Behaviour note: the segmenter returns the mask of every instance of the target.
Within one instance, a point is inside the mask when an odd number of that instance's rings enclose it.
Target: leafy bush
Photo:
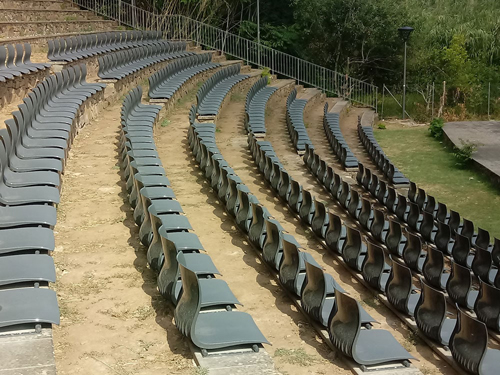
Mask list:
[[[378,129],[384,130],[386,129],[386,125],[382,123],[380,123],[377,125]]]
[[[270,69],[267,67],[263,68],[262,69],[261,77],[267,77],[268,81],[268,84],[272,83],[271,82],[271,76]]]
[[[460,139],[461,145],[460,147],[455,147],[453,154],[456,159],[456,163],[461,169],[467,166],[471,160],[473,154],[477,151],[478,145],[474,143],[469,141],[465,141],[462,139]]]
[[[436,118],[432,120],[430,124],[429,129],[431,136],[437,139],[441,139],[443,135],[443,131],[444,121],[442,118]]]

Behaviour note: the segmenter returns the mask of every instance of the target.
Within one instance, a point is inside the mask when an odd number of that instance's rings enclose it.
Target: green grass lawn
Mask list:
[[[459,169],[451,150],[442,143],[430,137],[427,127],[405,127],[388,125],[386,130],[374,129],[376,139],[384,151],[394,164],[411,180],[439,201],[445,203],[449,208],[459,212],[461,216],[473,221],[476,227],[478,226],[489,231],[491,235],[500,238],[500,191],[493,186],[485,176],[470,169]]]

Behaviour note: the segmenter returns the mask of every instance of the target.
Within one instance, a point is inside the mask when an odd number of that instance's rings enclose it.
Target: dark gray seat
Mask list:
[[[474,307],[475,302],[478,296],[478,291],[473,289],[473,281],[470,269],[464,267],[452,261],[451,264],[451,269],[450,276],[447,282],[446,290],[450,298],[457,304],[465,309],[472,310]]]
[[[258,350],[258,345],[268,342],[262,334],[249,314],[233,310],[224,311],[216,310],[204,309],[202,314],[203,290],[196,273],[184,266],[180,260],[179,264],[183,288],[183,292],[178,302],[175,312],[175,318],[176,324],[185,335],[190,338],[194,345],[201,349],[210,350],[247,346],[253,347],[254,350]]]
[[[10,289],[0,290],[0,328],[8,327],[10,329],[14,329],[18,326],[28,325],[35,326],[43,323],[50,324],[59,324],[60,320],[60,316],[56,293],[52,290],[43,288],[18,288]]]
[[[420,296],[413,284],[411,269],[393,260],[389,278],[386,284],[385,291],[387,298],[391,304],[406,315],[412,316],[414,315],[416,306]]]
[[[374,365],[392,362],[402,362],[408,366],[407,360],[413,358],[396,340],[387,330],[363,329],[361,322],[361,307],[357,301],[343,293],[337,290],[335,293],[337,308],[336,312],[332,312],[329,324],[329,333],[330,339],[337,349],[360,365]]]
[[[390,262],[390,258],[380,246],[374,244],[370,241],[366,242],[367,251],[366,256],[363,261],[361,272],[364,279],[367,283],[380,292],[385,292],[391,269]]]
[[[488,349],[488,335],[486,325],[463,312],[460,308],[457,307],[457,322],[450,341],[450,348],[454,359],[461,367],[470,373],[481,375],[491,375],[498,374],[498,365],[500,362],[500,351],[495,349]]]
[[[52,257],[44,254],[22,254],[20,255],[1,256],[0,261],[0,286],[3,286],[17,284],[27,284],[25,283],[48,285],[49,282],[55,282],[56,278],[54,262]]]
[[[440,344],[446,346],[449,344],[451,335],[456,324],[456,319],[448,318],[447,316],[446,301],[445,295],[441,292],[433,288],[422,280],[421,281],[421,294],[415,312],[415,320],[418,327],[426,336]]]

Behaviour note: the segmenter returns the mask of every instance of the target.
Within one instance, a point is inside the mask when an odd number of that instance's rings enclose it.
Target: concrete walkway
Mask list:
[[[487,174],[495,185],[500,187],[500,121],[469,121],[467,122],[454,122],[446,123],[444,127],[444,133],[445,139],[449,141],[457,147],[461,147],[461,140],[476,143],[478,146],[477,152],[473,155],[473,160],[476,167]]]

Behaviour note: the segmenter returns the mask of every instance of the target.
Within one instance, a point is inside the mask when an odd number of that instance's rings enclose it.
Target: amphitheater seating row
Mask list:
[[[361,197],[361,193],[351,188],[349,184],[342,180],[313,150],[307,149],[304,160],[308,167],[334,199],[338,200],[352,218],[356,220],[371,236],[376,241],[384,245],[392,256],[400,259],[413,271],[424,276],[427,282],[434,287],[441,290],[447,290],[450,297],[455,302],[466,308],[471,308],[473,301],[467,304],[461,303],[461,296],[468,296],[472,291],[472,278],[470,283],[465,279],[460,280],[461,291],[459,295],[453,289],[454,280],[450,280],[450,270],[446,265],[446,257],[451,253],[454,262],[461,266],[471,269],[478,278],[484,282],[500,287],[500,276],[490,254],[486,250],[478,249],[472,254],[468,238],[458,235],[458,241],[453,241],[449,253],[442,251],[442,243],[449,247],[450,241],[450,229],[446,224],[438,222],[438,227],[435,234],[435,245],[430,247],[424,253],[421,237],[407,230],[404,236],[404,228],[396,218],[386,220],[383,211],[373,207],[369,199]],[[402,221],[410,223],[409,228],[413,229],[413,223],[420,221],[418,233],[424,237],[434,226],[434,220],[432,215],[424,215],[422,219],[415,203]],[[395,189],[388,188],[388,197],[392,196],[396,197]],[[360,185],[365,186],[366,179],[358,174],[357,178],[361,181]],[[407,202],[405,197],[398,194],[399,202]]]
[[[391,305],[405,315],[414,317],[418,328],[427,336],[443,347],[454,344],[452,335],[462,334],[469,345],[474,346],[474,334],[460,332],[460,326],[455,319],[448,318],[447,301],[443,292],[428,285],[427,279],[420,282],[422,290],[417,289],[413,284],[412,270],[396,260],[401,256],[394,252],[415,245],[400,244],[403,238],[399,224],[391,220],[387,228],[382,211],[374,211],[367,215],[373,223],[370,227],[372,236],[378,235],[377,241],[385,242],[385,248],[370,240],[364,241],[360,231],[343,224],[340,217],[328,211],[324,203],[318,201],[289,176],[279,162],[268,142],[259,142],[254,138],[249,138],[250,149],[257,165],[273,189],[317,236],[325,242],[326,247],[343,260],[346,265],[361,275],[368,284],[379,293],[384,294]],[[466,283],[470,278],[470,272],[465,268],[465,274],[458,264],[453,264],[447,288],[452,299],[456,304],[460,318],[477,327],[482,342],[481,355],[496,355],[496,351],[487,351],[488,337],[488,328],[498,331],[498,323],[500,316],[500,301],[495,301],[495,296],[500,295],[500,290],[485,283],[481,283],[479,297],[478,293],[470,292],[471,285]],[[347,199],[342,203],[350,214],[357,205],[350,206],[352,198],[359,196],[342,181],[336,173],[307,148],[304,160],[315,176],[323,182],[326,178],[331,182],[330,186],[337,184],[337,201],[343,190]],[[472,319],[460,309],[463,302],[469,300],[472,293],[476,298],[472,307],[465,304],[464,309],[469,310],[473,308],[481,321]],[[453,356],[460,363],[462,359],[471,357],[466,350],[454,347]],[[421,243],[417,241],[418,251],[422,253]],[[370,201],[364,200],[364,207],[370,206]]]
[[[462,266],[472,270],[475,275],[484,282],[500,287],[500,275],[498,271],[500,251],[500,242],[496,238],[494,244],[490,244],[490,236],[488,232],[479,228],[477,234],[474,233],[474,223],[464,218],[462,224],[459,214],[453,211],[449,214],[445,205],[440,203],[435,210],[436,202],[432,196],[427,196],[422,189],[418,192],[415,183],[410,183],[409,199],[402,195],[397,193],[394,188],[388,187],[366,168],[361,165],[357,178],[364,187],[386,207],[389,213],[395,215],[398,220],[408,226],[410,236],[412,231],[416,233],[434,249],[438,251],[434,257],[440,266],[443,276],[438,280],[435,276],[433,286],[444,289],[449,274],[444,262],[449,256],[455,262]],[[423,265],[425,259],[422,255],[416,263],[412,262],[411,268],[417,272],[429,273]]]
[[[402,312],[413,316],[416,307],[415,303],[418,299],[414,294],[418,290],[411,284],[412,271],[423,274],[425,280],[422,284],[441,292],[446,291],[450,301],[467,310],[474,310],[478,317],[492,330],[499,332],[500,326],[494,322],[500,318],[500,302],[491,297],[500,294],[499,284],[497,277],[494,284],[478,274],[485,269],[491,271],[491,257],[484,256],[485,250],[477,251],[472,260],[472,268],[478,276],[480,291],[474,289],[472,276],[469,269],[460,263],[457,256],[465,251],[466,258],[470,248],[454,246],[454,258],[451,263],[451,269],[446,267],[443,253],[434,247],[430,247],[424,253],[420,237],[408,231],[404,237],[402,226],[395,220],[385,220],[383,211],[372,208],[369,200],[364,198],[359,202],[359,194],[336,175],[312,150],[308,150],[304,158],[309,168],[322,184],[359,224],[370,234],[373,239],[383,245],[377,254],[370,254],[374,245],[369,243],[365,254],[361,245],[361,236],[357,234],[356,258],[350,263],[357,266],[365,279],[371,286],[380,291],[385,290],[389,301]],[[395,271],[396,262],[387,262],[387,255],[398,262],[398,268],[406,268],[406,274],[401,271],[395,273],[396,279],[386,274],[390,268],[388,264],[392,263]],[[396,291],[400,292],[399,286],[407,291],[406,298],[402,301],[390,294],[390,284],[397,285]],[[323,239],[321,228],[326,228],[323,219],[319,219],[315,226],[312,220],[312,230]],[[372,259],[368,269],[371,273],[376,269],[376,275],[365,275],[366,264],[359,266],[362,256]],[[319,203],[315,209],[324,216],[325,209]],[[443,321],[446,314],[446,302],[444,302]],[[339,246],[334,246],[332,250],[339,251]],[[402,275],[406,275],[404,283]]]
[[[151,45],[161,41],[162,33],[155,31],[118,31],[76,36],[74,37],[64,37],[53,39],[48,41],[48,59],[52,61],[57,61],[72,62],[80,59],[129,48],[143,46]]]
[[[387,331],[377,330],[372,338],[369,333],[364,337],[364,332],[360,330],[360,339],[352,341],[346,340],[343,324],[353,324],[357,320],[366,323],[370,323],[370,317],[361,312],[358,318],[350,310],[355,311],[355,301],[351,299],[347,301],[340,288],[336,288],[335,295],[336,300],[340,295],[346,305],[341,306],[337,303],[337,312],[331,307],[335,306],[326,299],[327,295],[325,287],[317,283],[319,270],[309,267],[306,260],[305,281],[295,294],[299,296],[304,310],[329,331],[331,341],[345,354],[352,358],[358,363],[363,365],[378,364],[386,362],[406,360],[412,358]],[[342,225],[340,218],[335,215],[328,213],[324,204],[314,200],[313,196],[288,174],[276,155],[271,144],[265,141],[259,141],[250,133],[248,138],[250,151],[257,166],[270,186],[298,217],[309,226],[322,238],[328,238],[331,245],[336,247],[339,253],[344,252],[346,262],[357,269],[365,257],[354,252],[366,252],[366,247],[362,244],[360,232]],[[290,262],[286,256],[285,240],[283,237],[282,241],[284,254],[278,259],[282,263],[273,263],[280,273],[280,279],[284,284],[287,280],[286,273],[282,277],[282,272],[287,272]],[[269,235],[275,249],[279,243],[279,233],[284,229],[267,225],[267,237],[269,242]],[[378,340],[385,349],[377,351],[369,348],[371,340]],[[264,259],[276,259],[265,254],[268,250],[264,245],[262,249]],[[323,278],[328,276],[324,274]]]
[[[304,152],[306,145],[311,145],[311,143],[304,123],[303,112],[307,104],[307,100],[303,99],[297,99],[297,91],[295,87],[287,98],[286,106],[287,106],[286,118],[288,130],[293,144],[298,153]]]
[[[276,87],[267,86],[268,82],[268,77],[263,77],[253,85],[249,91],[246,98],[245,112],[246,112],[244,125],[247,132],[257,135],[265,135],[266,131],[265,122],[265,111],[268,100],[277,89]]]
[[[344,138],[340,128],[340,115],[337,113],[332,113],[328,112],[328,103],[325,103],[324,110],[324,117],[323,124],[326,135],[334,153],[337,157],[345,169],[356,169],[358,166],[358,160],[351,151],[350,148]]]
[[[150,46],[137,47],[104,55],[98,58],[99,64],[98,76],[102,79],[121,79],[151,65],[169,60],[193,55],[194,53],[185,51],[186,47],[186,42],[172,42],[162,41]]]
[[[90,84],[85,81],[86,70],[84,66],[75,66],[47,78],[38,84],[13,113],[13,118],[6,121],[6,129],[0,129],[0,328],[9,332],[30,327],[37,329],[59,323],[59,311],[56,293],[48,288],[48,284],[55,281],[55,269],[53,259],[48,255],[55,247],[53,228],[56,223],[56,205],[60,199],[61,175],[68,150],[76,133],[75,120],[80,113],[81,104],[105,87],[100,84]]]
[[[377,167],[388,179],[393,185],[408,185],[409,181],[390,161],[388,157],[386,156],[376,140],[373,133],[373,128],[369,126],[361,126],[361,116],[358,119],[358,135],[362,143],[370,157]]]
[[[51,64],[39,63],[35,63],[31,62],[31,47],[29,43],[25,43],[23,44],[9,44],[0,46],[0,82],[5,82],[10,79],[34,72],[41,71],[50,68]]]
[[[248,75],[240,74],[241,64],[236,64],[220,70],[210,77],[199,90],[197,94],[197,102],[196,106],[198,115],[203,116],[216,116],[226,96],[233,87],[240,82],[249,77]]]
[[[203,53],[205,54],[200,54],[178,59],[149,77],[149,98],[154,99],[169,99],[181,88],[183,84],[196,75],[203,72],[219,67],[220,64],[211,62],[212,57],[212,53]]]
[[[203,355],[208,355],[208,350],[252,348],[255,352],[262,343],[268,343],[249,314],[237,310],[235,306],[240,304],[225,281],[215,276],[220,274],[195,234],[191,232],[192,228],[173,192],[157,153],[153,137],[153,128],[161,107],[141,104],[142,89],[138,86],[127,95],[122,108],[122,141],[121,158],[130,202],[134,210],[134,219],[140,227],[139,237],[142,243],[148,247],[147,257],[150,267],[158,273],[158,287],[161,294],[175,306],[175,323],[181,333],[187,337],[201,350]]]

